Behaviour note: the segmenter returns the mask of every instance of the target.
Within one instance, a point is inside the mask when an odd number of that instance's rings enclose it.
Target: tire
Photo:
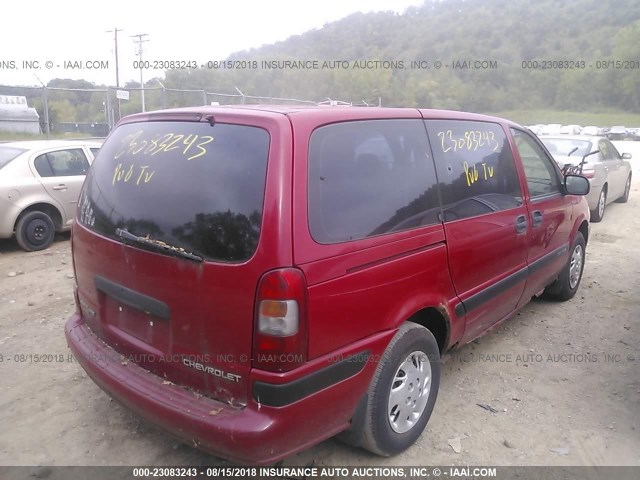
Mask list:
[[[600,192],[598,199],[598,204],[595,210],[591,210],[591,222],[595,223],[599,222],[603,219],[605,211],[607,194],[607,189],[605,185]]]
[[[424,430],[433,410],[438,392],[440,376],[440,358],[438,345],[432,333],[420,325],[407,321],[400,328],[389,344],[379,363],[366,395],[353,417],[351,429],[338,437],[350,444],[362,447],[378,455],[387,456],[398,454],[413,444]],[[417,375],[418,387],[409,380]],[[401,398],[406,399],[404,405],[397,402]]]
[[[554,300],[562,301],[566,301],[572,298],[576,293],[580,284],[584,268],[586,242],[581,232],[578,232],[571,248],[569,258],[566,265],[563,268],[557,280],[545,289],[545,296]]]
[[[16,226],[16,239],[21,248],[27,251],[37,251],[45,249],[50,246],[54,238],[55,232],[55,227],[53,221],[46,213],[39,211],[32,211],[22,215],[19,219]]]
[[[630,173],[625,184],[625,189],[624,193],[621,197],[616,200],[617,203],[627,203],[629,198],[631,186],[632,176]]]

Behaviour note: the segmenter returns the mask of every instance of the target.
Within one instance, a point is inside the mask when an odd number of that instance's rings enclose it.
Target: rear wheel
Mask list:
[[[586,243],[581,232],[577,232],[568,261],[556,281],[545,289],[545,296],[556,300],[565,301],[571,299],[577,291],[580,284],[584,268],[585,252]]]
[[[21,248],[27,251],[37,251],[45,249],[52,243],[55,233],[55,229],[53,221],[46,213],[39,211],[31,211],[21,216],[16,226],[16,239]]]
[[[591,211],[591,222],[595,223],[600,222],[603,218],[605,211],[607,192],[606,186],[601,189],[598,199],[598,203],[595,209]]]
[[[430,417],[436,401],[440,376],[439,349],[433,334],[425,328],[417,324],[409,322],[402,325],[392,340],[379,363],[365,399],[354,417],[351,430],[340,437],[349,443],[362,447],[379,455],[390,456],[401,452],[413,444],[423,431]]]
[[[616,200],[616,202],[621,203],[627,203],[627,202],[629,198],[631,186],[632,176],[630,173],[625,184],[625,189],[624,193],[621,197]]]

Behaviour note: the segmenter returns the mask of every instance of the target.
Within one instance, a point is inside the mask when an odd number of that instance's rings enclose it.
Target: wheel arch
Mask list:
[[[22,210],[15,220],[14,225],[14,232],[16,228],[18,223],[22,217],[26,214],[30,212],[36,211],[40,211],[45,213],[52,219],[56,231],[59,231],[63,229],[62,219],[62,215],[57,207],[49,203],[43,202],[39,202],[30,205]]]
[[[589,224],[585,218],[580,224],[577,229],[578,232],[582,233],[583,236],[585,240],[585,243],[588,243],[589,233]]]
[[[424,327],[430,331],[435,338],[441,354],[447,349],[450,338],[450,321],[449,316],[444,307],[439,307],[427,306],[413,313],[405,322],[415,323]]]

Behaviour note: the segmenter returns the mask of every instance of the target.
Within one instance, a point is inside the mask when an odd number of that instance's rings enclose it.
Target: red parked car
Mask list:
[[[442,352],[471,341],[510,316],[541,292],[561,300],[571,299],[580,285],[589,233],[588,182],[583,176],[564,176],[539,140],[520,126],[498,118],[450,111],[335,107],[194,107],[125,117],[108,137],[90,170],[81,195],[72,237],[77,309],[66,325],[67,343],[87,373],[110,395],[193,445],[235,462],[269,464],[340,433],[345,440],[382,455],[393,455],[409,447],[424,430],[437,398]]]

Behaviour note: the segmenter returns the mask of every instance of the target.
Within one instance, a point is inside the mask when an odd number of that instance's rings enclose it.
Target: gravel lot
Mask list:
[[[537,299],[495,331],[445,357],[439,397],[428,428],[413,448],[394,458],[380,458],[331,440],[283,461],[283,465],[640,465],[640,244],[640,143],[621,142],[622,150],[633,154],[635,176],[629,203],[609,205],[603,222],[592,226],[581,290],[573,300],[562,305]],[[204,465],[224,462],[180,443],[134,415],[104,394],[86,375],[70,355],[64,338],[63,324],[73,310],[72,275],[69,235],[61,235],[47,252],[24,253],[13,241],[0,241],[0,453],[0,465]],[[44,363],[35,361],[34,355],[48,354],[56,361]],[[494,412],[477,405],[492,406]]]

